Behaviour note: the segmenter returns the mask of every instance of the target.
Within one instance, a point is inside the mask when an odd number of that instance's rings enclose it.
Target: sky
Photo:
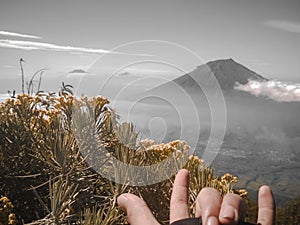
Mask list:
[[[170,58],[169,62],[189,70],[201,63],[224,58],[231,58],[269,79],[296,82],[300,83],[300,0],[209,0],[205,1],[199,0],[147,0],[108,1],[96,0],[27,0],[23,1],[11,0],[0,0],[0,92],[5,92],[9,89],[20,89],[20,70],[19,59],[24,59],[23,67],[27,77],[31,77],[34,72],[42,68],[46,68],[45,76],[54,77],[63,76],[74,70],[95,71],[97,67],[108,70],[112,68],[116,69],[137,60],[152,60],[162,59],[162,55]],[[134,63],[124,72],[133,73],[163,73],[174,72],[174,66],[146,66],[150,63]],[[189,50],[199,56],[201,60],[190,59],[187,55]],[[158,40],[149,42],[143,40]]]

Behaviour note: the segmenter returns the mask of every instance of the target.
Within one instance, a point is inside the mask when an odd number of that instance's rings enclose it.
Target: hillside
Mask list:
[[[173,83],[174,83],[187,90],[200,90],[200,85],[202,88],[207,88],[211,89],[216,88],[216,80],[223,91],[235,91],[234,87],[238,84],[246,84],[250,80],[267,81],[267,79],[244,66],[238,63],[231,58],[229,59],[222,59],[206,63],[199,66],[196,69],[189,73],[181,76],[175,79],[156,88],[156,90],[165,89],[169,87]]]

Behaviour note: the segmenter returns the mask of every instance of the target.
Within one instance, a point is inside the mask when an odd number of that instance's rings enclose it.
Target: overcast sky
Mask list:
[[[21,57],[26,61],[26,71],[29,75],[39,68],[47,68],[58,73],[67,73],[75,69],[81,69],[88,70],[103,53],[107,53],[117,60],[118,56],[127,57],[142,57],[153,54],[146,49],[122,48],[112,49],[118,46],[129,42],[152,39],[172,42],[183,46],[193,51],[201,57],[205,62],[222,58],[232,58],[267,78],[300,82],[300,0],[211,0],[146,0],[107,1],[97,0],[28,0],[24,1],[14,0],[0,0],[0,81],[4,82],[8,78],[20,76],[20,71],[18,62]],[[185,61],[184,55],[176,55],[177,60]]]

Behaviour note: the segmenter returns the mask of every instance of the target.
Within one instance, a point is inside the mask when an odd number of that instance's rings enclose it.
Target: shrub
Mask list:
[[[158,144],[151,140],[140,140],[131,123],[118,123],[118,115],[108,106],[109,102],[106,98],[100,96],[89,99],[85,96],[79,99],[67,92],[60,92],[60,95],[52,94],[40,94],[33,96],[22,94],[10,99],[0,105],[0,193],[12,200],[15,207],[15,212],[20,223],[43,224],[53,223],[58,224],[70,223],[85,224],[126,224],[126,217],[117,205],[116,200],[121,193],[128,192],[134,193],[142,197],[147,203],[161,224],[168,224],[170,198],[174,176],[166,176],[166,174],[174,174],[179,169],[185,167],[191,172],[190,196],[191,214],[194,214],[196,196],[203,187],[216,187],[222,195],[233,191],[244,197],[248,193],[244,190],[233,190],[233,184],[237,182],[237,178],[229,174],[219,177],[214,176],[212,169],[206,166],[204,162],[196,156],[189,154],[189,146],[183,141],[178,140],[164,144]],[[159,182],[148,185],[135,185],[143,178],[143,182],[150,182],[144,174],[135,173],[122,167],[122,163],[127,165],[138,166],[144,166],[155,165],[149,173],[149,177],[156,177]],[[102,174],[112,176],[114,180],[110,179]]]

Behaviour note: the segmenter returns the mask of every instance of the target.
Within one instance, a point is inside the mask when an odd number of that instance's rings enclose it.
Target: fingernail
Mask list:
[[[125,194],[121,194],[123,195],[120,195],[117,199],[118,204],[123,206],[128,199]]]
[[[219,222],[217,218],[212,216],[208,218],[207,223],[206,225],[219,225]]]
[[[230,220],[234,220],[235,218],[235,213],[234,208],[230,206],[227,206],[223,208],[221,214],[222,217]]]

